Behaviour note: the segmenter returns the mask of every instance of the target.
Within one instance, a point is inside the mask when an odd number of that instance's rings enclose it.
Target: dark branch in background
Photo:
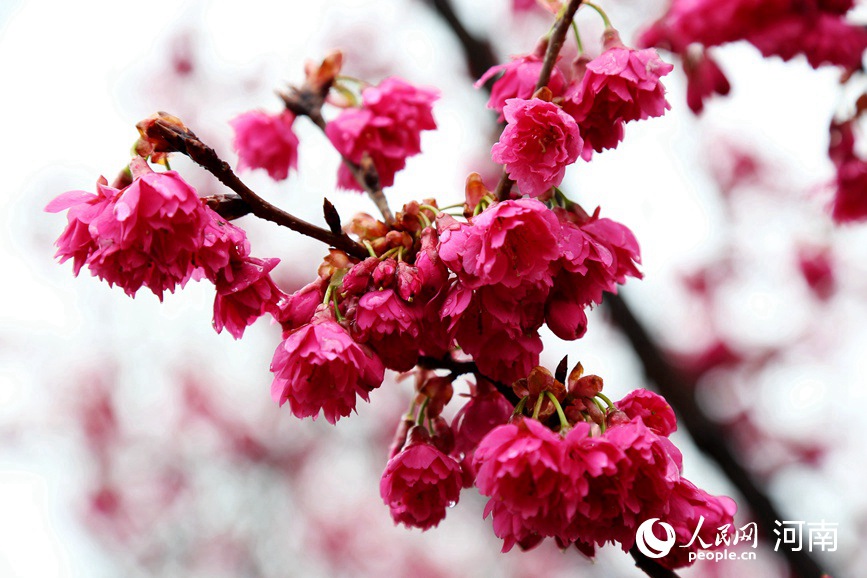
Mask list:
[[[640,569],[646,574],[652,578],[679,578],[678,574],[672,570],[668,569],[664,567],[654,560],[649,558],[641,553],[635,545],[628,551],[635,562],[636,567]]]
[[[680,420],[699,448],[716,463],[743,496],[757,520],[762,532],[772,541],[776,540],[773,530],[776,522],[785,519],[776,508],[760,485],[740,462],[724,441],[725,434],[718,424],[709,419],[699,406],[694,394],[694,383],[690,383],[668,361],[642,324],[638,321],[625,301],[617,295],[606,295],[605,304],[611,312],[613,322],[627,338],[643,366],[645,374],[657,387],[677,412]],[[780,553],[787,561],[792,571],[801,578],[820,578],[823,574],[818,564],[807,551],[794,551],[784,548]],[[639,559],[645,559],[640,552],[630,551],[638,566],[650,576],[666,576],[666,574],[654,574],[643,566]],[[464,53],[468,63],[485,55]],[[494,57],[481,68],[487,69],[498,64],[498,59]],[[458,35],[450,20],[444,19],[450,28]],[[574,1],[576,11],[580,2]],[[552,33],[551,44],[555,40]]]
[[[321,228],[296,217],[267,202],[246,186],[234,173],[228,163],[220,159],[214,150],[206,145],[189,130],[159,119],[148,125],[145,130],[147,137],[168,144],[169,150],[184,154],[216,177],[219,181],[238,194],[238,198],[246,204],[249,212],[260,218],[271,221],[336,248],[344,251],[350,255],[363,259],[368,256],[367,250],[344,233],[336,234],[329,230]],[[234,199],[230,202],[234,212],[240,212],[238,201]]]
[[[470,33],[465,27],[456,13],[450,0],[424,0],[448,25],[461,45],[465,58],[466,65],[469,76],[474,79],[480,78],[492,65],[497,60],[489,41],[483,38],[478,38]],[[494,81],[492,80],[488,82],[488,86]]]
[[[535,87],[537,91],[547,85],[572,23],[574,17],[583,0],[569,0],[569,1],[559,18],[549,38],[547,48],[539,78]],[[504,169],[495,191],[495,197],[501,201],[509,199],[513,183]]]
[[[640,360],[647,378],[653,382],[659,391],[678,412],[680,421],[693,439],[697,447],[714,460],[747,501],[768,541],[775,542],[777,537],[773,532],[774,522],[784,520],[764,491],[740,462],[723,439],[724,433],[717,424],[707,418],[696,399],[695,386],[670,364],[661,350],[619,295],[606,295],[604,301],[614,322],[626,336]],[[823,573],[816,561],[805,551],[793,551],[784,547],[781,552],[787,559],[792,569],[803,578],[821,577]]]

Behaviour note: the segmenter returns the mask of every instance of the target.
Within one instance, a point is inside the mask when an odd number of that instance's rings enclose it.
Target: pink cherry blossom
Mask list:
[[[701,50],[696,53],[689,52],[684,59],[684,69],[687,79],[687,103],[690,109],[696,114],[700,114],[704,107],[704,102],[714,94],[727,95],[730,90],[730,85],[726,77],[716,62],[708,54],[706,50]]]
[[[856,222],[867,220],[867,162],[855,157],[838,165],[836,179],[836,190],[831,209],[832,216],[835,222],[842,223]]]
[[[598,152],[616,147],[623,137],[623,123],[661,116],[671,107],[665,99],[665,90],[660,79],[672,70],[673,66],[662,61],[654,49],[634,50],[623,46],[615,32],[609,31],[605,42],[606,50],[598,57],[586,63],[586,69],[579,81],[573,81],[564,97],[564,110],[572,116],[579,126],[581,137],[584,141],[582,157],[589,161],[594,150]]]
[[[458,502],[462,485],[460,467],[457,461],[443,453],[432,444],[428,435],[422,426],[414,426],[409,434],[409,441],[402,451],[389,460],[380,483],[380,493],[383,500],[389,507],[394,522],[425,530],[437,526],[445,516],[447,508]]]
[[[867,31],[861,26],[848,23],[839,15],[823,13],[800,13],[794,11],[780,18],[760,29],[749,34],[745,37],[766,56],[778,56],[785,60],[789,60],[800,54],[804,55],[811,66],[816,69],[825,64],[842,66],[848,70],[855,70],[861,67],[863,53],[867,48]]]
[[[420,309],[405,301],[391,288],[366,293],[359,299],[355,312],[353,332],[359,342],[365,343],[375,351],[386,367],[399,371],[407,371],[414,367],[418,358],[418,347],[417,340],[420,330],[419,321]]]
[[[616,403],[616,407],[627,415],[632,421],[640,419],[645,426],[658,435],[667,437],[677,429],[675,414],[666,400],[661,396],[653,392],[643,389],[636,389]]]
[[[286,401],[290,402],[290,409],[297,418],[317,417],[321,410],[328,422],[334,424],[339,418],[348,416],[355,408],[358,396],[368,402],[370,391],[380,386],[384,376],[384,367],[381,360],[366,346],[356,343],[345,329],[326,314],[322,315],[288,335],[277,347],[271,365],[271,370],[275,375],[271,390],[272,398],[282,406]]]
[[[266,170],[272,179],[277,180],[286,179],[291,169],[297,169],[299,140],[291,129],[296,116],[289,111],[274,115],[259,111],[251,111],[240,115],[229,122],[235,131],[234,147],[239,154],[238,169],[251,168],[261,168]]]
[[[76,192],[63,194],[45,208],[51,213],[69,208],[67,228],[58,240],[58,257],[63,261],[73,257],[76,275],[85,263],[93,274],[113,285],[118,285],[131,297],[144,285],[162,300],[165,290],[172,292],[179,285],[183,286],[190,278],[196,268],[196,254],[203,244],[203,232],[208,220],[203,203],[194,190],[174,170],[156,174],[142,160],[133,162],[134,181],[130,185],[119,191],[106,185],[104,180],[98,183],[98,195]]]
[[[346,108],[337,118],[327,124],[326,134],[339,153],[358,165],[367,154],[377,170],[381,187],[393,186],[395,174],[405,166],[407,157],[416,155],[421,151],[420,136],[422,131],[436,129],[436,124],[432,114],[432,106],[439,94],[433,89],[415,87],[399,78],[391,77],[384,80],[377,86],[363,89],[361,108]],[[338,174],[338,186],[353,190],[363,190],[345,165],[341,165]]]
[[[543,58],[537,54],[526,54],[512,57],[509,63],[493,66],[481,76],[474,86],[478,89],[500,72],[504,73],[493,85],[487,107],[499,113],[498,122],[504,122],[503,109],[508,99],[530,99],[535,92],[535,87],[538,82],[543,63]],[[547,85],[555,97],[562,96],[566,86],[566,79],[561,71],[556,67],[552,69],[551,77]]]
[[[514,288],[526,283],[550,283],[549,264],[559,257],[557,235],[560,228],[555,215],[542,203],[534,199],[508,200],[492,205],[471,220],[470,224],[459,223],[447,216],[440,215],[437,224],[440,234],[439,257],[469,288],[498,284]]]
[[[584,143],[575,120],[556,105],[537,98],[527,99],[514,98],[507,100],[502,112],[508,124],[492,149],[492,159],[499,164],[504,164],[509,177],[514,180],[522,193],[536,198],[562,182],[566,167],[575,162],[581,154]]]
[[[573,497],[564,464],[564,444],[559,436],[534,419],[522,419],[514,423],[500,426],[490,431],[478,445],[474,458],[474,464],[477,470],[476,484],[481,494],[490,497],[486,513],[493,513],[495,530],[501,538],[513,537],[519,541],[534,533],[543,536],[559,535],[566,524],[570,506],[563,502]],[[507,525],[499,521],[503,511],[511,517]],[[499,508],[491,504],[502,504]]]
[[[264,260],[248,257],[232,261],[230,265],[221,270],[216,283],[217,292],[214,304],[214,327],[219,334],[224,327],[237,339],[242,338],[245,328],[267,312],[278,317],[282,303],[287,297],[275,284],[270,276],[270,271],[279,263],[279,259],[273,258]]]

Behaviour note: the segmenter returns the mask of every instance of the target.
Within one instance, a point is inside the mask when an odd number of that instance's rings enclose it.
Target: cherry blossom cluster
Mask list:
[[[669,569],[687,564],[689,553],[714,544],[718,529],[732,526],[736,505],[730,498],[709,495],[682,477],[682,455],[667,437],[677,428],[674,413],[661,396],[639,388],[614,404],[602,392],[602,378],[584,374],[579,363],[563,382],[544,367],[536,367],[512,385],[512,392],[519,400],[516,408],[491,386],[482,381],[449,427],[438,412],[451,395],[451,388],[436,375],[420,382],[418,401],[424,400],[416,418],[411,413],[401,425],[381,483],[381,493],[396,522],[423,529],[438,524],[459,498],[461,485],[475,485],[482,494],[489,497],[484,516],[492,516],[494,532],[503,540],[503,551],[533,548],[546,538],[553,538],[563,549],[572,545],[591,558],[597,547],[609,542],[620,544],[625,552],[633,546],[638,525],[649,517],[664,518],[674,529],[679,546],[660,561]]]
[[[544,40],[533,53],[514,56],[510,62],[490,68],[477,82],[477,88],[501,72],[502,76],[492,86],[488,107],[500,113],[500,119],[508,123],[499,140],[492,149],[492,160],[505,165],[507,172],[523,194],[537,198],[562,182],[566,167],[580,158],[589,162],[594,152],[614,148],[624,139],[624,123],[663,115],[669,109],[661,79],[674,68],[661,60],[654,49],[635,50],[624,46],[616,30],[607,27],[604,36],[603,53],[595,58],[582,54],[567,68],[554,67],[544,90],[537,90],[536,86],[548,45]]]
[[[556,375],[539,366],[543,325],[564,341],[582,338],[588,327],[587,311],[631,277],[641,278],[639,244],[627,226],[580,207],[560,189],[567,167],[621,143],[626,123],[663,115],[670,108],[660,79],[672,70],[652,48],[638,50],[625,46],[607,20],[600,56],[580,55],[565,68],[556,62],[572,18],[560,12],[553,33],[541,41],[537,50],[490,69],[478,83],[493,81],[489,105],[507,123],[490,156],[505,169],[494,191],[474,172],[467,178],[463,203],[447,206],[433,198],[410,202],[392,215],[383,191],[422,149],[422,133],[436,129],[433,107],[439,93],[392,76],[375,85],[341,75],[342,56],[337,52],[307,67],[304,83],[278,93],[285,107],[278,114],[255,110],[232,120],[240,169],[263,169],[275,180],[285,180],[298,168],[299,141],[292,128],[301,117],[313,122],[342,158],[336,186],[368,193],[383,217],[359,214],[344,223],[332,203],[324,201],[325,229],[301,220],[260,198],[179,119],[162,112],[140,123],[135,158],[111,187],[101,178],[96,194],[72,191],[49,203],[49,212],[67,211],[68,225],[57,242],[60,261],[72,260],[76,276],[82,268],[133,296],[145,286],[160,298],[192,280],[208,279],[216,288],[213,326],[240,338],[248,326],[267,313],[283,331],[271,361],[273,400],[299,418],[323,416],[330,424],[348,416],[384,382],[387,370],[415,374],[417,391],[399,427],[379,489],[396,523],[426,529],[438,525],[464,489],[474,486],[490,499],[486,510],[505,549],[533,547],[547,537],[592,557],[596,547],[612,541],[630,550],[638,523],[652,516],[667,519],[685,544],[702,519],[706,538],[731,521],[735,508],[730,499],[710,496],[681,477],[681,455],[667,438],[675,428],[674,414],[661,397],[640,389],[614,405],[603,395],[601,378],[583,375],[580,363],[567,378],[565,360]],[[311,282],[287,296],[270,277],[278,258],[254,259],[244,230],[229,221],[251,213],[326,243],[330,248]],[[203,198],[173,170],[153,170],[173,153],[188,155],[236,193]],[[462,374],[475,374],[468,400],[449,422],[442,413],[454,396],[454,381]],[[670,567],[687,564],[687,550],[676,551],[662,562]]]

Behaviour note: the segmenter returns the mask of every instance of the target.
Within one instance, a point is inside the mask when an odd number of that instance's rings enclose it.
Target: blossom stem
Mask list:
[[[516,416],[521,415],[523,411],[529,396],[525,396],[520,400],[514,409],[512,415],[513,419]]]
[[[542,404],[545,397],[544,395],[539,395],[536,402],[532,416],[533,419],[538,419]]]
[[[550,80],[551,75],[575,15],[584,0],[570,0],[565,6],[551,34],[540,74],[534,92],[546,86]],[[504,170],[496,189],[496,196],[499,201],[506,201],[509,197],[514,183],[504,168]]]
[[[431,222],[429,218],[422,212],[419,212],[419,216],[422,221],[423,227],[423,228],[427,228],[431,226]]]
[[[446,209],[453,208],[460,206],[463,206],[463,204],[457,205],[453,205],[441,208],[435,207],[431,205],[425,204],[420,204],[419,207],[420,210],[428,210],[434,213],[435,216],[441,213]]]
[[[573,20],[571,23],[571,27],[573,31],[576,41],[578,52],[579,55],[583,54],[584,50],[579,31],[577,25]]]
[[[372,162],[359,164],[351,160],[347,156],[342,156],[343,163],[349,169],[355,180],[367,193],[374,202],[382,215],[387,225],[393,225],[394,217],[379,183],[379,177]],[[327,126],[319,108],[310,107],[299,109],[298,105],[304,100],[300,99],[293,101],[293,111],[300,112],[307,116],[324,134]]]
[[[589,7],[596,11],[601,17],[606,28],[613,28],[612,24],[609,18],[602,8],[593,2],[585,1],[584,4]]]
[[[428,397],[424,399],[416,417],[416,425],[422,425],[424,420],[425,412],[431,398]]]
[[[260,218],[270,221],[344,251],[351,256],[362,258],[367,254],[364,248],[344,233],[338,235],[329,230],[314,225],[286,212],[262,199],[236,176],[230,166],[218,156],[216,152],[200,140],[189,130],[183,131],[162,120],[157,120],[147,128],[147,137],[162,139],[170,145],[173,151],[184,154],[208,171],[222,183],[237,194],[249,208],[249,212]]]
[[[554,394],[550,391],[546,391],[545,393],[552,403],[553,403],[559,418],[561,427],[560,432],[563,433],[569,429],[570,429],[570,425],[559,402]]]
[[[364,239],[363,244],[367,251],[370,257],[372,257],[376,258],[377,256],[375,251],[371,244],[369,240],[365,240]]]
[[[612,401],[604,394],[600,392],[596,394],[598,398],[602,399],[610,409],[616,409],[616,408]]]
[[[338,322],[342,322],[344,319],[343,315],[339,312],[339,306],[337,300],[337,292],[332,292],[332,300],[335,316]]]

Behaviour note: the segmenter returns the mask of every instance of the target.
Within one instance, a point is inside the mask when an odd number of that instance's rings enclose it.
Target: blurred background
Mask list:
[[[67,190],[93,190],[100,174],[111,180],[129,160],[136,122],[161,109],[176,115],[233,164],[229,119],[250,109],[280,110],[275,90],[303,79],[303,63],[338,47],[345,52],[345,73],[376,82],[393,73],[443,93],[434,111],[440,128],[423,136],[424,154],[411,159],[388,194],[392,206],[434,195],[444,204],[461,201],[468,172],[493,173],[488,151],[497,134],[485,92],[473,89],[460,47],[435,10],[424,0],[334,0],[327,3],[206,0],[157,0],[144,4],[103,1],[5,0],[0,1],[0,109],[4,113],[0,141],[0,272],[0,576],[640,576],[628,555],[609,545],[594,562],[547,544],[531,552],[502,554],[475,490],[467,491],[439,528],[423,533],[394,526],[377,490],[392,432],[410,399],[413,383],[388,377],[383,387],[338,426],[294,418],[271,402],[269,363],[281,331],[263,318],[238,341],[211,328],[213,288],[194,282],[162,303],[144,290],[133,300],[86,274],[73,279],[70,263],[58,267],[52,257],[66,218],[41,211],[48,201]],[[733,86],[730,97],[711,100],[700,118],[685,107],[685,80],[679,67],[665,79],[672,108],[663,118],[627,125],[623,144],[571,168],[562,187],[570,197],[632,228],[642,246],[644,281],[630,281],[621,294],[686,381],[715,430],[787,520],[837,523],[838,550],[812,553],[834,575],[857,575],[867,564],[860,544],[867,538],[867,512],[864,403],[867,398],[867,226],[835,227],[826,213],[834,172],[827,155],[829,120],[852,104],[839,88],[839,71],[761,57],[751,46],[735,44],[715,52]],[[327,195],[343,216],[376,210],[366,197],[334,189],[339,158],[315,127],[301,118],[294,126],[301,141],[299,172],[275,185],[262,170],[242,174],[244,181],[268,200],[305,219],[321,224],[321,198]],[[565,353],[602,378],[612,399],[649,384],[636,353],[603,306],[591,312],[587,337],[567,344],[546,333],[542,364],[553,368]],[[499,58],[530,51],[551,22],[544,10],[515,11],[507,0],[454,0],[458,13],[473,35],[489,38]],[[277,281],[287,293],[313,280],[324,246],[248,216],[239,222],[247,231],[256,257],[280,257]],[[673,439],[684,452],[685,476],[713,494],[730,494],[739,503],[738,526],[753,520],[749,506],[725,475],[680,430]],[[684,576],[787,576],[786,564],[763,539],[753,561],[708,563],[679,572]],[[665,8],[665,2],[602,2],[626,42]],[[183,159],[173,159],[174,167],[204,195],[225,191],[207,174]],[[582,9],[578,20],[590,52],[599,51],[600,20]]]

